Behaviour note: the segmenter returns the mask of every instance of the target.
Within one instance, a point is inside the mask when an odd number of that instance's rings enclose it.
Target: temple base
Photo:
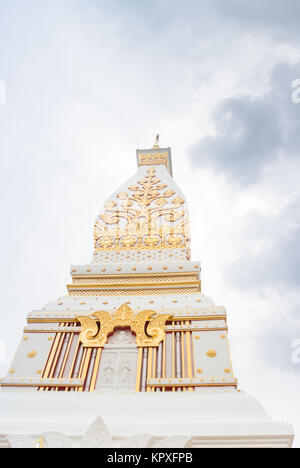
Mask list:
[[[152,447],[171,448],[194,447],[272,447],[287,448],[292,447],[294,437],[293,428],[289,425],[274,422],[266,413],[260,403],[245,393],[236,391],[214,393],[161,393],[116,394],[45,392],[31,393],[1,392],[0,399],[0,447],[40,446],[55,447],[65,446],[76,447],[81,445],[104,447]],[[94,428],[86,433],[91,424],[100,416],[105,422],[99,418]]]

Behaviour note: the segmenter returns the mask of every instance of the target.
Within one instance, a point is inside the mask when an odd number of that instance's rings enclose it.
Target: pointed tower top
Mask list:
[[[137,150],[138,172],[109,197],[96,220],[94,233],[95,241],[94,263],[114,263],[123,259],[128,263],[137,263],[146,261],[165,261],[166,258],[181,261],[190,260],[190,242],[189,219],[187,204],[184,196],[172,177],[171,156],[171,148],[154,148],[150,149]]]
[[[159,149],[159,145],[160,135],[158,134],[157,133],[155,143],[153,147],[155,149]]]

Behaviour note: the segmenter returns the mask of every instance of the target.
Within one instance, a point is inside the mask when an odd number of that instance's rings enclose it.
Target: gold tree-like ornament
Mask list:
[[[123,304],[116,312],[113,317],[107,311],[100,311],[96,312],[91,316],[79,316],[77,319],[81,325],[80,341],[84,347],[95,348],[103,348],[107,342],[109,335],[113,334],[114,330],[118,328],[130,328],[132,332],[136,334],[136,339],[137,347],[158,347],[164,337],[164,330],[166,322],[172,318],[172,315],[165,314],[161,315],[157,315],[154,311],[148,310],[141,311],[136,316],[127,304]]]
[[[155,168],[150,167],[144,178],[128,188],[129,192],[123,192],[117,195],[118,202],[111,200],[105,204],[105,212],[100,215],[95,225],[95,249],[109,250],[117,248],[134,248],[138,247],[155,248],[163,245],[169,248],[183,245],[189,242],[189,220],[184,205],[185,201],[157,177]]]

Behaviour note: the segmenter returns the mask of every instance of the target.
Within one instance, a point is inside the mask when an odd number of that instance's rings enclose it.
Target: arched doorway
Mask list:
[[[118,391],[123,392],[135,390],[138,355],[138,349],[136,343],[136,338],[130,329],[118,329],[109,337],[108,342],[103,349],[101,359],[96,389],[100,391]]]

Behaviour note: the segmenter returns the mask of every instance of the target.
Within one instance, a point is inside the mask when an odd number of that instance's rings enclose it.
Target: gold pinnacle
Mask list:
[[[156,149],[159,148],[159,144],[160,136],[158,133],[156,136],[155,143],[153,147],[154,148]]]

